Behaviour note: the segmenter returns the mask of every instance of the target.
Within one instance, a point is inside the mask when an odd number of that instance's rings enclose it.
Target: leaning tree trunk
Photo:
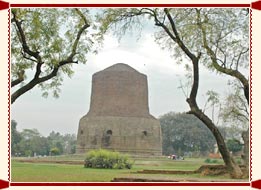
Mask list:
[[[240,168],[234,160],[227,147],[226,146],[224,139],[218,129],[209,117],[202,112],[198,107],[196,100],[197,93],[199,82],[199,69],[198,67],[199,57],[195,57],[192,61],[193,65],[193,83],[189,98],[187,100],[191,110],[189,113],[194,115],[204,123],[212,133],[214,136],[216,140],[218,147],[223,159],[226,166],[232,178],[242,178],[243,174]]]
[[[192,111],[188,112],[194,115],[202,121],[208,128],[211,131],[215,138],[218,146],[219,151],[221,154],[225,164],[232,178],[242,178],[243,176],[243,174],[240,168],[235,161],[230,153],[220,132],[213,122],[199,109],[194,107],[191,103],[189,103]],[[190,102],[190,98],[186,101]]]

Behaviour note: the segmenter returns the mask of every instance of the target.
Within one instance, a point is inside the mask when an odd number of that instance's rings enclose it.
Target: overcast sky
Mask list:
[[[41,92],[37,87],[18,98],[15,103],[11,106],[12,119],[16,120],[18,124],[17,129],[21,131],[26,128],[36,128],[42,135],[47,136],[51,131],[60,132],[61,134],[72,133],[77,134],[79,119],[88,112],[90,103],[91,87],[91,78],[94,73],[117,63],[124,63],[129,65],[138,71],[147,75],[148,79],[149,99],[149,105],[150,113],[156,117],[160,116],[171,111],[176,112],[184,112],[189,110],[189,108],[182,90],[178,88],[180,85],[180,81],[185,81],[185,74],[184,65],[177,65],[174,60],[167,51],[161,50],[159,46],[154,42],[154,38],[150,30],[144,31],[140,40],[136,40],[136,36],[127,35],[120,42],[110,34],[105,37],[104,46],[98,55],[88,55],[88,61],[85,65],[81,64],[74,66],[75,73],[71,79],[64,76],[64,81],[62,86],[60,97],[56,99],[50,96],[46,99],[41,96]],[[214,90],[224,95],[228,93],[227,82],[229,78],[212,73],[201,67],[200,70],[200,83],[198,97],[198,101],[200,105],[204,105],[206,98],[205,94],[207,90]]]

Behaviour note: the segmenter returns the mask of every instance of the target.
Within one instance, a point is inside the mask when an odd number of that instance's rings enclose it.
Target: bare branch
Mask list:
[[[236,62],[236,65],[235,70],[238,70],[239,63],[242,55],[248,52],[249,50],[249,48],[245,49],[247,50],[243,50],[239,53],[238,58]]]
[[[188,98],[188,93],[185,92],[184,85],[183,86],[181,79],[180,82],[180,86],[179,87],[182,91],[185,97]]]

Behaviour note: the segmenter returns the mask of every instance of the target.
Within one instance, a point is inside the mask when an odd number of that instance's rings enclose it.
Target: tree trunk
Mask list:
[[[221,154],[225,164],[232,178],[242,178],[243,176],[243,174],[240,168],[235,161],[226,146],[224,139],[221,134],[220,132],[213,122],[200,110],[199,109],[192,106],[194,108],[189,113],[194,115],[202,121],[208,128],[211,131],[215,138],[218,146],[219,151]],[[187,101],[189,102],[190,100],[188,99]]]
[[[248,84],[243,86],[245,87],[243,88],[244,90],[244,94],[248,104],[249,106],[249,85]]]
[[[195,57],[192,61],[193,65],[193,84],[191,89],[190,96],[187,100],[191,110],[189,113],[194,115],[204,123],[212,133],[214,136],[216,140],[218,147],[223,159],[226,166],[232,178],[242,178],[243,174],[240,168],[236,163],[233,158],[228,149],[226,146],[224,139],[218,129],[209,117],[202,112],[198,107],[196,100],[197,93],[199,82],[199,70],[198,66],[199,58]]]
[[[242,133],[242,137],[244,142],[243,154],[242,157],[244,161],[244,164],[246,168],[246,176],[249,176],[249,128],[247,131],[243,131]]]

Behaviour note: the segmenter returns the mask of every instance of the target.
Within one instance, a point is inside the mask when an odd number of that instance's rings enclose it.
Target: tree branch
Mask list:
[[[196,58],[197,57],[188,50],[190,49],[188,49],[180,38],[178,31],[177,31],[175,23],[172,17],[169,12],[169,9],[165,8],[164,11],[170,23],[171,27],[176,39],[177,44],[178,44],[183,51],[191,60],[195,60]]]
[[[241,56],[249,51],[249,48],[245,49],[247,50],[243,50],[239,53],[238,58],[236,62],[236,66],[235,69],[238,70],[238,68]]]
[[[22,45],[21,43],[24,52],[23,55],[25,58],[30,59],[24,54],[28,54],[28,55],[33,57],[37,60],[33,62],[37,62],[36,71],[34,77],[35,79],[39,77],[41,73],[41,67],[43,63],[42,60],[41,56],[38,54],[41,52],[36,51],[32,51],[29,47],[27,43],[25,34],[23,29],[22,28],[22,21],[17,20],[16,11],[12,10],[13,18],[12,17],[12,22],[14,22],[17,28],[18,36],[20,36],[21,41]],[[32,58],[31,60],[33,60]]]
[[[66,59],[70,62],[73,62],[73,58],[76,54],[76,50],[81,36],[84,31],[89,27],[90,27],[90,25],[87,20],[86,18],[80,10],[76,8],[77,9],[75,9],[78,15],[83,19],[85,24],[81,27],[77,34],[76,38],[73,44],[71,53],[69,57]]]
[[[59,70],[59,68],[67,64],[74,63],[78,63],[78,61],[73,61],[73,58],[76,54],[77,47],[80,40],[80,38],[84,31],[90,26],[85,16],[79,11],[81,10],[76,9],[77,14],[83,19],[85,24],[80,28],[77,34],[76,38],[73,43],[71,52],[69,56],[64,60],[61,61],[54,67],[50,73],[42,77],[39,77],[41,72],[41,65],[44,63],[41,61],[41,57],[40,57],[38,52],[34,52],[30,50],[26,42],[24,33],[23,32],[21,25],[16,18],[15,12],[13,11],[14,16],[13,20],[16,24],[18,28],[19,34],[21,35],[23,48],[26,53],[36,58],[37,60],[36,72],[34,78],[29,82],[22,87],[15,91],[11,96],[11,104],[15,102],[16,99],[26,92],[30,90],[36,86],[37,85],[51,79],[52,78],[56,76]]]
[[[13,93],[12,92],[11,99],[11,104],[13,104],[17,98],[21,96],[23,94],[30,90],[37,85],[50,79],[56,76],[58,71],[58,68],[55,68],[50,74],[45,76],[46,77],[38,78],[33,78],[30,82],[23,86]]]
[[[19,84],[24,81],[24,75],[25,71],[23,70],[21,70],[21,71],[16,74],[18,74],[18,78],[12,81],[11,82],[11,87],[13,87]]]
[[[27,43],[25,35],[21,25],[22,25],[22,21],[17,20],[16,12],[13,9],[12,12],[13,16],[12,20],[15,24],[18,30],[17,29],[18,33],[19,31],[18,36],[20,36],[21,41],[22,45],[22,47],[25,53],[29,54],[31,56],[35,57],[37,59],[39,55],[39,52],[35,51],[32,51],[29,47]]]
[[[223,73],[231,76],[236,78],[241,82],[244,87],[244,94],[246,99],[249,105],[249,83],[248,79],[246,79],[244,75],[237,70],[220,66],[217,61],[218,60],[214,52],[209,46],[207,40],[206,30],[204,28],[201,22],[200,21],[200,14],[198,10],[197,13],[198,25],[202,32],[203,43],[203,47],[206,49],[207,53],[210,57],[213,65],[216,70]]]

